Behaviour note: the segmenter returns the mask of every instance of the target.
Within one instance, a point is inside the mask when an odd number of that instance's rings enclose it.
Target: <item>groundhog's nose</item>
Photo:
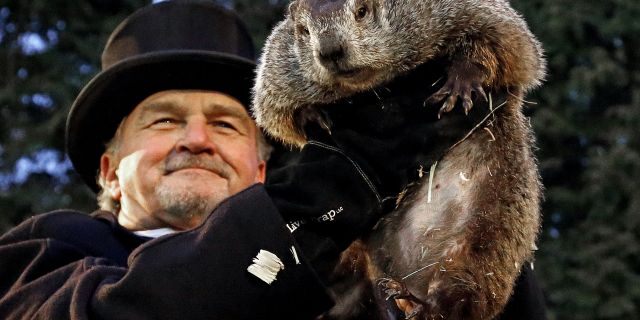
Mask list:
[[[340,62],[345,56],[345,50],[341,43],[332,37],[327,37],[320,40],[318,50],[317,50],[319,61],[326,68],[330,70],[335,70],[339,66]]]
[[[321,48],[319,51],[319,56],[323,63],[335,63],[337,62],[344,57],[344,50],[342,46],[339,45],[328,48]]]

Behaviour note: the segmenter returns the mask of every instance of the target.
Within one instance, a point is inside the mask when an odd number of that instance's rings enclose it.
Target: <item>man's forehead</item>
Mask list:
[[[200,90],[169,90],[156,93],[148,97],[136,106],[130,115],[143,115],[149,113],[156,113],[161,112],[182,114],[195,111],[202,112],[206,114],[223,114],[247,120],[252,120],[244,107],[238,100],[231,96],[221,92]]]

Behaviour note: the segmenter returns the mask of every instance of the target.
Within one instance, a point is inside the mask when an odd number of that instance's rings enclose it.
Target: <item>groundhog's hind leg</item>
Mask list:
[[[454,108],[459,97],[461,97],[463,109],[467,115],[473,105],[473,93],[483,97],[486,102],[487,98],[482,85],[487,78],[487,70],[471,61],[467,57],[462,57],[453,60],[451,65],[448,69],[448,73],[447,80],[443,87],[427,99],[427,103],[434,104],[446,99],[439,111],[438,118],[445,112],[449,112]]]
[[[406,286],[402,282],[387,278],[383,278],[378,281],[378,285],[385,294],[387,300],[394,299],[398,308],[405,314],[405,319],[421,319],[424,317],[426,309],[426,304],[410,292]]]

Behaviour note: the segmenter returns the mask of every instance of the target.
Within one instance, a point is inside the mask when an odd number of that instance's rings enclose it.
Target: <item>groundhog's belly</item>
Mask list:
[[[486,150],[482,150],[482,140],[475,134],[459,145],[434,166],[424,169],[424,173],[418,190],[412,193],[384,224],[376,232],[372,237],[373,248],[384,248],[370,251],[378,266],[382,266],[381,275],[388,276],[398,280],[402,280],[413,293],[420,298],[424,298],[432,288],[437,287],[438,273],[468,258],[469,249],[475,239],[469,226],[474,221],[474,215],[478,209],[474,198],[479,196],[477,191],[487,187],[487,180],[489,173],[484,165]],[[393,263],[383,263],[390,260]]]
[[[422,279],[436,270],[444,268],[443,262],[453,258],[461,253],[469,245],[466,241],[465,234],[466,227],[472,213],[470,207],[473,185],[472,181],[473,175],[468,169],[446,159],[433,168],[434,174],[431,181],[428,173],[423,178],[423,182],[420,188],[410,201],[410,203],[401,214],[397,232],[386,233],[386,243],[396,243],[399,250],[394,251],[401,256],[394,256],[394,269],[384,271],[389,272],[395,277],[404,279],[409,288],[414,287],[411,283],[416,283],[416,295],[426,294]]]

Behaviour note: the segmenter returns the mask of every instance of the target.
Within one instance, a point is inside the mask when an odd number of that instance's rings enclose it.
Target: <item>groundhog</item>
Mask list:
[[[420,81],[426,95],[422,101],[395,103],[395,107],[420,108],[434,114],[424,118],[435,128],[451,127],[430,149],[432,162],[419,173],[421,179],[404,193],[396,210],[381,220],[370,235],[344,253],[344,264],[362,266],[355,272],[371,282],[369,293],[357,284],[357,294],[338,285],[336,300],[341,302],[325,318],[345,319],[357,317],[348,306],[359,299],[375,298],[379,318],[389,318],[393,313],[384,301],[392,297],[405,316],[420,319],[490,319],[499,314],[511,294],[514,282],[524,264],[531,260],[539,227],[540,180],[532,150],[534,143],[530,127],[522,112],[524,93],[539,85],[545,74],[545,65],[541,47],[520,16],[503,0],[420,0],[298,0],[291,3],[285,20],[276,26],[266,42],[254,89],[253,112],[259,125],[274,137],[291,145],[302,146],[306,141],[301,129],[305,121],[315,121],[318,107],[374,92],[376,99],[357,98],[346,103],[385,103],[378,95],[407,94],[393,81],[407,76],[412,81]],[[415,78],[412,74],[435,60],[445,65],[446,80],[432,82],[426,74],[437,74],[437,69],[422,71]],[[488,108],[472,108],[474,101],[481,101]],[[451,112],[456,105],[461,105],[460,112]],[[433,93],[432,84],[440,88]],[[345,268],[336,271],[344,275]]]
[[[449,78],[432,100],[441,100],[448,97],[441,111],[451,111],[459,95],[466,109],[470,108],[472,91],[482,95],[482,87],[511,87],[514,94],[538,86],[546,71],[540,45],[528,29],[524,21],[509,5],[507,1],[495,0],[434,0],[412,1],[372,0],[300,0],[291,2],[286,19],[276,26],[266,42],[254,89],[254,114],[258,123],[272,135],[287,143],[302,146],[305,141],[296,117],[302,109],[311,109],[313,105],[326,103],[373,88],[413,69],[424,62],[444,56],[450,59]]]

